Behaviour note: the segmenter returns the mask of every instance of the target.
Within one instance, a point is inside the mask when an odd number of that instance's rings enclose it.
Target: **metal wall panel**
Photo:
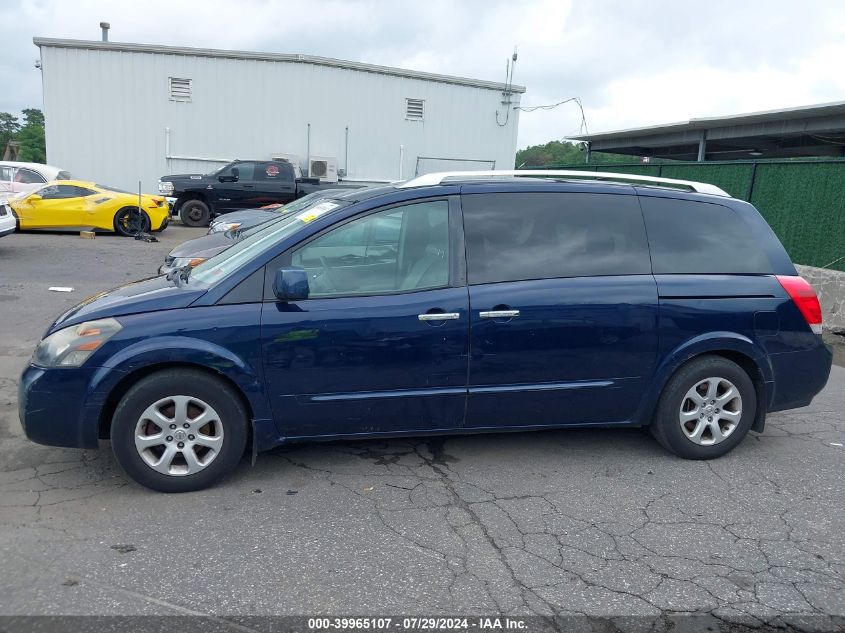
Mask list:
[[[43,46],[41,50],[48,163],[70,170],[75,176],[134,190],[140,180],[145,191],[154,191],[158,177],[167,173],[206,172],[221,164],[213,161],[167,159],[165,129],[169,128],[169,151],[172,156],[218,159],[268,158],[279,154],[295,154],[306,160],[309,122],[311,126],[311,156],[336,156],[339,169],[347,168],[347,179],[394,180],[402,177],[413,177],[418,156],[492,161],[504,169],[514,164],[519,111],[513,111],[506,126],[498,126],[495,110],[503,111],[502,94],[499,90],[305,63]],[[187,103],[169,99],[169,77],[192,79],[192,101]],[[406,98],[425,99],[425,121],[406,121]],[[519,94],[512,95],[512,106],[519,105]],[[345,141],[348,126],[348,166]]]

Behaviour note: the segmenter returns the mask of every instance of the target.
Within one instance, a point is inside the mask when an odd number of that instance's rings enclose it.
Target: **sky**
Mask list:
[[[845,0],[419,0],[415,2],[402,0],[142,0],[0,0],[0,111],[16,112],[27,107],[42,107],[40,74],[34,65],[39,50],[32,43],[33,36],[99,40],[99,21],[111,22],[111,41],[148,43],[284,53],[302,53],[504,82],[507,58],[519,47],[513,82],[527,87],[522,106],[546,105],[577,96],[583,104],[590,133],[722,115],[845,100]],[[581,122],[580,110],[572,102],[548,111],[521,112],[518,148],[578,134]]]

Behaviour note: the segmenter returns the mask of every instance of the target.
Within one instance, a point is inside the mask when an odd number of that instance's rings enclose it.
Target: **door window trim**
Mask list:
[[[448,203],[449,261],[449,280],[447,284],[426,288],[360,293],[335,294],[328,296],[309,297],[308,301],[329,300],[343,298],[360,298],[378,296],[404,295],[454,287],[462,287],[466,285],[466,270],[463,240],[463,220],[461,214],[459,194],[409,200],[378,207],[354,215],[313,234],[293,245],[270,261],[265,267],[263,303],[279,303],[273,291],[273,284],[276,272],[281,267],[290,266],[293,252],[305,246],[311,242],[351,222],[393,209],[431,202],[444,201]]]

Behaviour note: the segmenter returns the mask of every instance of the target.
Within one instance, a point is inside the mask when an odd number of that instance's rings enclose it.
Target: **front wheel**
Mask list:
[[[151,227],[150,219],[144,211],[136,207],[127,207],[122,209],[115,215],[114,224],[115,231],[119,234],[123,236],[131,237],[143,232],[148,232]]]
[[[650,428],[658,442],[676,455],[688,459],[710,459],[719,457],[727,453],[740,443],[752,425],[756,414],[756,391],[751,379],[742,367],[727,359],[719,356],[704,356],[692,360],[678,370],[665,387]]]
[[[183,203],[180,209],[180,218],[183,224],[190,227],[200,227],[207,226],[210,221],[210,210],[208,205],[204,201],[193,199]]]
[[[234,469],[244,452],[247,438],[247,414],[238,395],[226,383],[204,372],[186,369],[173,369],[155,373],[141,380],[128,390],[115,411],[111,430],[112,448],[118,462],[128,475],[143,486],[162,492],[187,492],[206,488]]]

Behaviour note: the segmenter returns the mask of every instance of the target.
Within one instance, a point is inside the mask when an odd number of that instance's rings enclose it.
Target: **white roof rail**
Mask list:
[[[681,187],[697,193],[702,193],[726,197],[732,197],[726,192],[713,184],[633,174],[571,170],[481,170],[479,171],[460,171],[431,173],[416,177],[397,185],[398,188],[412,188],[426,186],[438,185],[451,180],[467,180],[494,177],[542,177],[563,178],[577,180],[596,180],[660,186]]]

